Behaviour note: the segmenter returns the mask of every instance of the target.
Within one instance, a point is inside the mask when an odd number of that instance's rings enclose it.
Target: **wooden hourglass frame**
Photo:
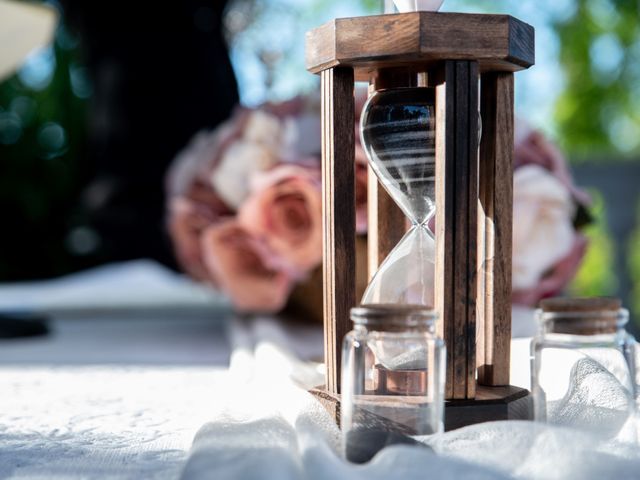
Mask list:
[[[511,287],[513,188],[514,101],[514,73],[534,65],[534,28],[507,15],[414,12],[401,14],[336,19],[306,34],[306,60],[308,71],[321,75],[323,148],[322,155],[324,238],[323,268],[326,386],[314,392],[338,418],[339,406],[341,341],[350,329],[349,310],[356,305],[355,266],[354,81],[368,81],[371,87],[392,87],[411,86],[412,79],[425,77],[436,90],[436,263],[435,308],[440,315],[437,330],[447,344],[446,402],[445,427],[449,429],[488,420],[528,418],[530,410],[530,392],[509,385],[511,326]],[[369,209],[368,264],[372,273],[406,231],[405,217],[376,180],[369,181]],[[482,131],[480,143],[478,110],[481,114]]]

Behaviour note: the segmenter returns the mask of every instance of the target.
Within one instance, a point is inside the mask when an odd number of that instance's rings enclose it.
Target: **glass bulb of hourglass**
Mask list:
[[[434,295],[433,290],[435,270],[435,242],[431,234],[426,226],[414,225],[405,235],[382,263],[367,288],[362,299],[362,304],[405,304],[433,306]]]
[[[371,166],[382,185],[412,223],[411,228],[383,262],[366,290],[362,300],[362,304],[381,303],[407,303],[433,306],[433,285],[435,258],[435,240],[428,227],[429,220],[435,213],[434,195],[435,185],[435,97],[433,88],[417,87],[382,90],[375,93],[365,105],[361,119],[361,129],[363,144]]]
[[[365,104],[361,118],[361,129],[363,144],[371,165],[381,183],[412,223],[423,224],[432,216],[435,210],[434,200],[435,174],[435,110],[434,89],[425,87],[382,90],[375,93]]]

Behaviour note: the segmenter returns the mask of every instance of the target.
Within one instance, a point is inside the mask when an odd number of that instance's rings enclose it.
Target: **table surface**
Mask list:
[[[0,341],[0,478],[89,478],[174,479],[178,477],[196,431],[209,419],[208,414],[229,357],[229,345],[225,335],[223,318],[203,315],[185,318],[161,316],[121,316],[58,318],[52,322],[53,332],[49,337]]]
[[[0,341],[0,479],[35,478],[96,479],[175,479],[179,477],[196,432],[209,420],[224,382],[231,353],[229,326],[239,320],[219,305],[201,302],[194,308],[187,308],[184,301],[177,309],[166,305],[161,308],[103,308],[88,312],[85,308],[93,293],[82,300],[83,308],[67,312],[57,309],[51,320],[51,334],[45,337]],[[323,345],[321,326],[287,325],[288,342],[299,357],[321,359]],[[512,383],[528,386],[527,339],[513,342],[512,361],[520,367],[512,369]],[[48,302],[59,302],[60,295],[47,286]],[[0,301],[16,297],[12,286]],[[77,289],[77,282],[62,290]],[[29,298],[40,290],[29,290]]]
[[[21,478],[178,479],[196,431],[209,420],[216,401],[216,391],[221,388],[230,353],[226,330],[227,320],[222,315],[120,315],[66,318],[55,318],[52,324],[53,333],[48,337],[0,342],[0,479]],[[297,346],[311,355],[317,355],[322,349],[320,329],[299,329]],[[527,381],[528,371],[515,370],[516,375]],[[522,347],[513,349],[522,356]],[[526,341],[515,341],[521,343],[526,349]]]
[[[218,310],[182,309],[180,313],[166,309],[161,312],[100,312],[87,316],[76,314],[52,318],[50,336],[28,339],[0,341],[0,479],[22,478],[109,479],[174,479],[179,477],[197,430],[211,418],[218,392],[222,386],[230,356],[229,323],[238,320]],[[316,358],[322,351],[321,326],[298,325],[289,330],[298,354]]]

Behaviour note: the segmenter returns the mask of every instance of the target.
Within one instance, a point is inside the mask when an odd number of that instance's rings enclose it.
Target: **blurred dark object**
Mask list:
[[[45,316],[37,314],[15,312],[17,313],[0,313],[0,339],[5,339],[29,337],[40,336],[48,334],[50,330]]]
[[[214,127],[229,114],[238,99],[236,82],[222,35],[222,17],[226,1],[177,1],[143,5],[137,3],[62,1],[60,22],[52,45],[32,56],[15,75],[0,83],[0,215],[3,221],[0,236],[0,282],[58,276],[106,262],[143,257],[154,258],[172,266],[172,255],[164,236],[164,171],[171,160],[197,130]]]
[[[67,22],[78,32],[94,93],[89,105],[88,132],[88,156],[95,169],[95,175],[82,195],[81,204],[71,235],[76,234],[89,264],[145,257],[173,266],[173,259],[165,234],[164,216],[165,200],[163,192],[165,171],[174,156],[199,129],[214,127],[228,117],[238,98],[237,86],[222,33],[222,23],[226,0],[196,0],[148,3],[109,1],[61,0]]]
[[[432,448],[426,444],[418,441],[408,435],[390,430],[389,428],[363,426],[349,432],[346,444],[346,450],[345,455],[348,461],[359,464],[368,463],[379,452],[385,448],[394,445],[407,445],[422,448],[433,452]]]

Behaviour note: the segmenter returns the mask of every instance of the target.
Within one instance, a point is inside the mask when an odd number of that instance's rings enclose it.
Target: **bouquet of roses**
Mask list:
[[[305,281],[320,265],[322,257],[322,220],[320,154],[321,147],[319,103],[316,98],[299,98],[278,105],[268,104],[254,110],[239,108],[230,120],[212,132],[203,132],[197,135],[186,149],[178,155],[167,177],[169,228],[178,261],[186,272],[194,278],[209,283],[225,292],[239,311],[256,311],[275,312],[283,308],[295,286]],[[360,149],[356,159],[358,210],[358,231],[366,231],[366,159]]]
[[[539,132],[532,129],[522,121],[516,124],[514,163],[514,212],[513,235],[513,303],[528,306],[536,306],[541,299],[558,295],[574,277],[586,253],[587,239],[579,230],[591,220],[587,210],[590,203],[589,195],[575,186],[565,160],[560,151]]]
[[[321,138],[319,103],[317,98],[299,98],[280,104],[268,104],[256,109],[239,108],[227,122],[211,132],[201,132],[177,157],[167,177],[169,228],[178,261],[188,274],[225,292],[239,311],[275,312],[282,309],[297,285],[304,284],[319,267],[322,257],[322,213],[320,160]],[[533,306],[542,298],[558,294],[575,275],[586,250],[586,239],[579,231],[579,225],[589,201],[588,197],[574,186],[565,161],[559,151],[540,134],[520,122],[516,129],[514,191],[513,302]],[[358,233],[366,233],[367,165],[366,158],[356,133],[356,217]],[[321,292],[321,284],[306,289],[304,302],[314,292]],[[359,94],[356,111],[360,112],[364,97]]]

